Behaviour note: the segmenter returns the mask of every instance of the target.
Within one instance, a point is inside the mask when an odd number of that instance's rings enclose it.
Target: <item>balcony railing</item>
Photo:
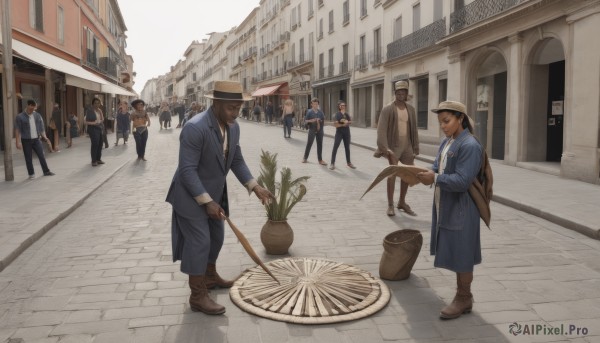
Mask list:
[[[442,18],[425,27],[395,41],[387,45],[387,60],[391,60],[421,49],[434,45],[436,41],[442,38],[446,35],[445,18]]]
[[[330,77],[334,76],[334,66],[335,65],[332,64],[328,65],[327,70],[327,76]]]
[[[355,56],[355,69],[362,71],[367,69],[368,68],[367,59],[365,54],[360,54]]]
[[[379,65],[383,63],[382,49],[381,47],[377,47],[379,48],[373,50],[369,52],[369,60],[372,65]]]
[[[480,21],[488,18],[502,12],[527,0],[477,0],[450,14],[450,33],[454,33]]]
[[[325,77],[325,68],[319,68],[319,78],[321,79]]]
[[[342,74],[347,73],[348,71],[348,63],[346,62],[341,62],[339,65],[339,73]]]
[[[299,55],[299,62],[300,64],[304,63],[305,59],[305,55],[304,52],[301,52]]]

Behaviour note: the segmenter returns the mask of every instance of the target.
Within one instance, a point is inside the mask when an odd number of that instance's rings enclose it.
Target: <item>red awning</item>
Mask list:
[[[260,88],[253,92],[252,95],[254,97],[258,97],[262,96],[271,95],[275,93],[281,86],[285,84],[286,83],[282,83],[276,85],[268,86]]]

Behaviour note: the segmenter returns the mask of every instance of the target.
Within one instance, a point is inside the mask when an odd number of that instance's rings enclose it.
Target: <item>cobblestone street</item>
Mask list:
[[[374,159],[370,150],[351,146],[352,161],[358,168],[354,170],[346,167],[343,147],[338,150],[336,170],[317,164],[316,143],[306,164],[301,163],[306,140],[306,132],[293,131],[291,139],[284,139],[280,126],[266,126],[240,120],[242,153],[255,177],[259,175],[259,156],[262,149],[278,153],[279,166],[290,166],[294,176],[310,175],[307,196],[292,211],[288,219],[295,237],[289,254],[294,257],[319,257],[352,264],[378,276],[383,239],[388,233],[404,228],[421,230],[425,242],[408,281],[386,282],[392,293],[390,303],[381,311],[369,317],[347,323],[305,326],[273,321],[245,313],[231,303],[227,289],[210,292],[228,310],[224,316],[210,316],[190,311],[187,278],[171,260],[171,206],[164,201],[177,161],[179,129],[159,131],[157,125],[151,127],[148,143],[147,162],[133,161],[135,145],[130,144],[132,159],[77,209],[30,247],[0,273],[0,342],[85,342],[230,342],[234,343],[273,342],[431,342],[436,341],[485,342],[517,341],[556,342],[600,342],[600,242],[529,214],[492,202],[492,231],[482,225],[483,263],[475,268],[473,291],[475,302],[472,313],[450,321],[438,319],[439,310],[455,295],[455,275],[448,271],[434,268],[429,245],[433,190],[421,184],[409,189],[407,201],[419,216],[413,218],[398,212],[394,218],[386,216],[385,181],[360,200],[359,198],[386,163],[383,159]],[[264,210],[254,195],[250,197],[231,172],[228,181],[231,219],[245,234],[265,262],[282,257],[266,255],[260,241],[260,230],[266,219]],[[217,264],[221,275],[230,278],[255,265],[226,225],[226,239]],[[513,336],[508,330],[511,323],[586,328],[587,334]],[[330,162],[333,139],[325,137],[322,158]]]

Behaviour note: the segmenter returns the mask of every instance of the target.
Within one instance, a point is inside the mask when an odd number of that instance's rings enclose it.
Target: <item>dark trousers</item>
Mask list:
[[[266,114],[265,122],[268,123],[272,123],[272,119],[273,115],[271,114]]]
[[[136,151],[139,158],[144,158],[145,154],[146,145],[148,137],[148,130],[146,129],[140,134],[135,129],[133,134],[136,144]]]
[[[40,162],[43,172],[46,173],[50,171],[47,165],[44,154],[42,144],[39,139],[21,139],[22,147],[26,163],[27,170],[29,176],[34,175],[34,169],[32,159],[32,152],[35,152]]]
[[[90,138],[91,142],[91,157],[92,163],[101,160],[102,155],[103,135],[102,129],[100,126],[92,125],[88,125],[87,132]]]
[[[104,143],[104,147],[107,148],[108,148],[109,145],[107,137],[107,126],[103,126],[102,129],[102,142]]]
[[[317,152],[318,160],[322,162],[322,146],[324,134],[323,130],[321,129],[317,131],[311,128],[308,133],[308,138],[304,156],[304,160],[308,159],[313,143],[316,137],[317,147]]]
[[[291,130],[293,125],[293,121],[291,117],[284,117],[283,122],[284,137],[291,137]]]
[[[347,164],[351,164],[350,153],[350,130],[336,130],[336,134],[335,134],[333,150],[332,151],[331,164],[335,163],[337,151],[342,140],[344,143],[345,152]]]
[[[180,271],[186,274],[193,275],[204,275],[206,271],[206,267],[208,263],[215,264],[221,250],[224,239],[224,222],[221,220],[189,218],[179,215],[173,210],[172,219],[172,247],[174,260],[181,260]]]

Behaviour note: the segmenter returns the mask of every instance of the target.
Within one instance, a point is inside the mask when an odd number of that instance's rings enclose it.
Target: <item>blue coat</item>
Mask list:
[[[475,264],[481,264],[480,224],[479,212],[468,192],[468,188],[480,170],[482,155],[482,147],[466,128],[456,139],[447,152],[446,165],[443,174],[437,175],[436,186],[440,187],[440,193],[439,218],[434,200],[433,208],[430,251],[431,255],[435,255],[434,266],[444,268],[456,272],[472,272]],[[434,172],[439,173],[440,154],[448,139],[447,137],[441,144],[432,168]]]
[[[229,151],[227,160],[224,159],[222,144],[222,135],[212,107],[206,111],[195,116],[186,123],[180,135],[179,163],[171,184],[166,201],[172,204],[173,210],[172,244],[174,261],[182,260],[182,272],[194,275],[203,274],[208,259],[211,263],[215,261],[223,241],[223,221],[209,219],[205,207],[196,202],[195,197],[207,193],[216,203],[220,204],[226,194],[225,180],[230,169],[242,184],[247,184],[253,178],[245,162],[239,145],[240,131],[237,123],[229,125],[228,140]],[[202,232],[203,236],[196,233]]]

